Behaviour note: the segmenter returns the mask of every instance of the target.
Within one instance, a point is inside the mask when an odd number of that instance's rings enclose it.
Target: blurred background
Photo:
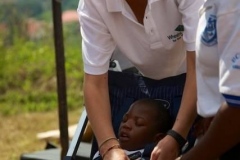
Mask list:
[[[1,0],[0,3],[0,152],[1,160],[18,160],[21,154],[44,149],[46,142],[36,137],[38,133],[59,128],[58,115],[57,85],[56,80],[56,68],[53,29],[52,0]],[[77,123],[80,115],[83,103],[82,100],[82,88],[83,74],[81,56],[81,39],[79,29],[79,24],[76,11],[79,0],[62,0],[62,13],[65,61],[66,76],[67,98],[68,115],[69,125]],[[57,139],[53,142],[55,146],[60,146],[59,141]]]

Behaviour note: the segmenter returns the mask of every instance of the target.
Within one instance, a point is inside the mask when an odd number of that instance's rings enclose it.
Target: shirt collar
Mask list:
[[[122,5],[123,7],[122,0],[106,0],[107,8],[109,12],[121,12],[122,10]]]
[[[123,0],[106,0],[107,8],[109,12],[121,12],[122,10],[123,4]],[[152,3],[160,0],[148,0],[148,3],[150,7]]]
[[[148,0],[148,4],[150,11],[151,9],[151,4],[155,2],[159,1],[161,0]]]
[[[148,0],[148,4],[150,4],[154,2],[158,1],[160,0]]]

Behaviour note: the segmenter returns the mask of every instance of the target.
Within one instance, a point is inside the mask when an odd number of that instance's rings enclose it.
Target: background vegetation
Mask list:
[[[44,149],[46,143],[35,138],[37,133],[53,129],[58,129],[57,98],[56,70],[52,20],[52,7],[51,0],[1,0],[0,3],[0,151],[2,160],[18,160],[21,154]],[[82,103],[82,83],[83,79],[81,55],[81,39],[79,31],[79,25],[77,22],[63,24],[64,34],[65,61],[67,88],[67,100],[69,119],[69,125],[77,122],[80,114]],[[41,28],[36,37],[30,37],[26,26],[29,20],[41,23]],[[62,0],[62,11],[72,9],[76,11],[78,0]]]
[[[47,111],[57,107],[56,82],[56,77],[55,56],[53,40],[52,20],[51,1],[49,0],[33,0],[29,1],[23,0],[19,0],[14,3],[3,3],[0,7],[3,14],[0,15],[1,24],[6,24],[7,28],[4,32],[0,33],[0,51],[1,49],[0,59],[0,113],[6,115],[24,112],[43,111]],[[81,53],[80,55],[81,46],[78,21],[63,25],[64,33],[64,43],[66,63],[65,65],[66,69],[68,106],[71,109],[81,106],[81,92],[82,72]],[[25,23],[28,18],[40,19],[45,25],[45,30],[46,34],[37,39],[31,39],[27,36]],[[75,9],[77,6],[77,1],[64,0],[63,3],[63,11],[69,9]]]

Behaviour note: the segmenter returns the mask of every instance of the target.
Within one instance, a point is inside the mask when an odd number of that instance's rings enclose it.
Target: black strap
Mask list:
[[[186,144],[187,140],[183,138],[180,134],[173,130],[169,130],[167,133],[167,135],[169,135],[175,139],[179,145],[180,149],[181,150],[185,144]]]

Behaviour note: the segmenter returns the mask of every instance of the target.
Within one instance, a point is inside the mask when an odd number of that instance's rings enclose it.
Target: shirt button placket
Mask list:
[[[144,24],[146,33],[149,35],[151,35],[151,32],[149,18],[147,14],[145,16]]]

